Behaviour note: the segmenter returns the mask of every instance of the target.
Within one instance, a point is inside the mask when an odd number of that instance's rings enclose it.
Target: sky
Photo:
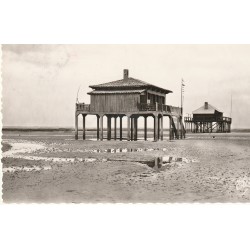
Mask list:
[[[87,86],[117,80],[123,78],[123,69],[129,69],[130,76],[173,91],[173,93],[167,95],[166,104],[180,107],[181,100],[180,93],[182,77],[185,83],[184,100],[184,115],[190,114],[196,109],[203,105],[206,101],[224,112],[224,116],[230,116],[231,96],[232,94],[232,115],[233,121],[232,128],[250,128],[250,118],[249,114],[250,102],[250,45],[2,45],[2,81],[3,87],[2,96],[3,106],[2,110],[3,116],[3,126],[46,127],[74,127],[74,116],[77,91],[80,86],[78,98],[80,102],[90,103],[90,96],[86,94],[92,90]],[[91,116],[87,126],[95,127],[95,119]]]

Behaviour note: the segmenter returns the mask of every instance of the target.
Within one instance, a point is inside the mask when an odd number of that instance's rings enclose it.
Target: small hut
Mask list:
[[[185,125],[185,129],[188,131],[195,133],[205,133],[220,132],[224,133],[231,132],[231,127],[232,119],[229,117],[224,117],[222,112],[218,109],[207,102],[205,102],[204,105],[197,109],[192,112],[193,116],[194,117],[185,117],[184,119]]]

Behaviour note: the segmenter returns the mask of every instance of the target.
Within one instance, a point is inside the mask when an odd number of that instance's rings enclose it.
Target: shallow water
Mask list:
[[[44,145],[40,143],[29,143],[25,141],[19,142],[13,142],[13,140],[4,141],[11,145],[10,151],[3,152],[3,157],[10,158],[30,160],[49,162],[62,163],[92,162],[99,161],[103,162],[108,161],[130,161],[128,160],[117,160],[105,158],[100,159],[87,157],[88,158],[73,157],[75,158],[55,157],[35,156],[29,155],[25,155],[25,153],[31,153],[37,151],[44,152],[53,151],[57,151],[53,148],[48,148]],[[153,160],[129,160],[132,162],[136,162],[140,163],[145,164],[157,171],[160,170],[166,169],[166,167],[174,165],[172,164],[178,162],[186,163],[197,162],[197,160],[190,160],[186,158],[180,157],[167,156],[151,158]],[[126,153],[131,152],[154,151],[166,151],[168,148],[116,148],[118,149],[112,148],[103,150],[97,149],[89,150],[85,150],[82,152],[101,153]],[[37,166],[27,167],[19,167],[13,166],[7,168],[3,166],[3,172],[29,171],[33,171],[50,170],[52,167],[41,167]]]
[[[46,170],[50,170],[52,169],[51,166],[37,166],[35,165],[31,167],[17,167],[19,166],[5,167],[3,169],[3,173],[12,172],[12,173],[14,172],[27,171],[25,172],[36,171]]]

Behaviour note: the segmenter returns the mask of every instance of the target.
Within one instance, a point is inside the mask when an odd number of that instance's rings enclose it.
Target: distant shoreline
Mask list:
[[[74,130],[74,128],[61,128],[37,127],[4,127],[3,126],[2,131],[12,131],[29,132],[37,132],[41,131],[48,132],[73,132]],[[232,129],[231,131],[233,132],[246,133],[250,132],[250,129]],[[90,131],[96,131],[96,128],[88,128],[85,130]],[[138,131],[143,131],[144,129],[142,128],[138,128]],[[153,131],[153,128],[148,128],[149,131]],[[126,131],[126,127],[122,130]],[[168,131],[168,129],[165,129],[163,130]],[[106,131],[106,128],[104,128],[104,131]],[[82,131],[82,129],[79,129],[79,131]]]

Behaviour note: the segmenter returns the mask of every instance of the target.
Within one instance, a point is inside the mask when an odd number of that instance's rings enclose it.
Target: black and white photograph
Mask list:
[[[250,199],[250,70],[249,2],[245,0],[218,1],[180,0],[129,0],[125,1],[109,0],[33,1],[1,0],[0,5],[0,91],[1,95],[0,130],[1,143],[0,180],[0,248],[6,250],[34,250],[65,249],[81,250],[112,249],[174,250],[249,249]]]
[[[3,117],[2,154],[2,170],[3,174],[2,197],[4,203],[192,203],[238,202],[243,203],[250,201],[250,118],[249,114],[250,98],[250,45],[166,45],[162,44],[76,45],[10,44],[2,46],[2,111]]]

